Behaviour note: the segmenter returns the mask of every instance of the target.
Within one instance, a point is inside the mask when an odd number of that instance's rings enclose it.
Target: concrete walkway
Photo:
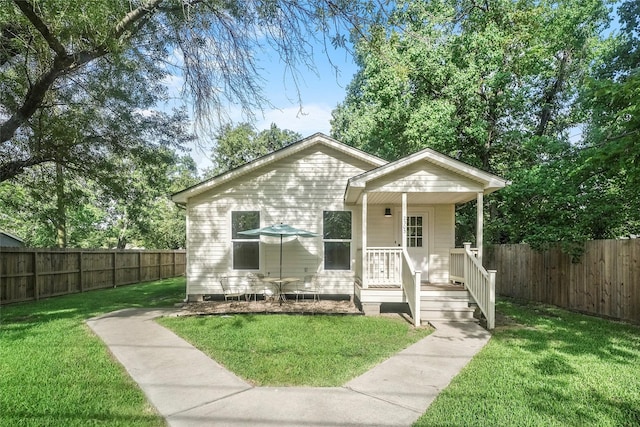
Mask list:
[[[434,323],[435,332],[341,387],[324,388],[310,387],[253,387],[174,334],[152,320],[157,317],[170,314],[173,310],[126,309],[86,321],[88,325],[108,346],[113,354],[142,389],[150,401],[171,426],[338,426],[409,426],[421,416],[438,394],[451,380],[488,341],[491,335],[475,323]]]

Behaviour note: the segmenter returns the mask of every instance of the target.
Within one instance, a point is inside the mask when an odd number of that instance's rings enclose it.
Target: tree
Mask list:
[[[184,78],[186,91],[194,96],[195,114],[201,120],[213,117],[214,111],[221,114],[227,102],[240,104],[248,115],[266,101],[260,90],[259,66],[252,52],[268,47],[274,48],[296,76],[300,66],[312,66],[308,39],[318,34],[339,45],[345,40],[341,32],[359,24],[360,16],[371,10],[360,2],[346,1],[301,2],[288,0],[251,2],[203,0],[97,0],[89,2],[61,2],[57,0],[1,0],[0,9],[0,182],[14,177],[29,167],[54,160],[69,167],[82,165],[84,161],[75,161],[79,153],[91,162],[98,146],[109,145],[115,153],[125,151],[131,147],[114,136],[92,131],[96,103],[100,112],[109,111],[111,125],[119,123],[119,116],[134,115],[133,121],[142,120],[141,110],[163,98],[162,79],[172,73],[178,73]],[[44,131],[46,123],[65,127],[62,140]],[[134,108],[118,109],[120,98],[135,98],[138,103]],[[73,138],[73,129],[83,129],[79,138]]]
[[[129,168],[128,173],[119,175],[109,187],[88,177],[81,177],[54,164],[42,164],[31,168],[10,182],[0,183],[0,228],[11,229],[24,238],[27,245],[37,247],[77,247],[81,248],[114,247],[122,249],[129,245],[154,249],[173,249],[185,246],[185,218],[184,211],[175,206],[168,198],[169,194],[194,184],[198,181],[195,163],[189,156],[182,156],[167,151],[146,164],[137,165],[129,160],[119,161],[122,168]],[[64,184],[60,189],[57,184],[61,178]],[[58,232],[63,228],[63,236]]]
[[[531,185],[548,185],[536,172],[526,180],[517,181],[529,171],[540,171],[570,165],[563,160],[573,152],[569,136],[572,129],[585,119],[576,103],[578,91],[595,56],[600,32],[608,22],[608,10],[603,0],[575,1],[498,1],[436,0],[431,2],[411,1],[398,3],[392,15],[393,27],[372,27],[370,35],[356,43],[357,60],[361,68],[348,88],[347,99],[333,112],[332,135],[341,140],[392,160],[426,147],[430,147],[470,164],[512,180],[511,192],[502,191],[487,198],[486,203],[491,218],[486,229],[487,241],[506,242],[533,236],[535,240],[555,239],[562,233],[537,226],[509,200],[507,194],[526,194]],[[472,236],[474,206],[467,205],[459,211],[457,236]],[[565,230],[576,224],[568,220],[554,223]],[[508,225],[505,221],[517,221],[518,225]],[[542,194],[550,187],[539,187]]]
[[[579,171],[583,181],[594,180],[606,181],[618,188],[620,203],[615,204],[619,209],[615,217],[624,218],[625,227],[618,228],[618,235],[629,234],[637,234],[640,227],[640,195],[637,190],[640,185],[640,146],[638,142],[640,135],[640,36],[637,25],[640,21],[640,4],[636,1],[628,1],[622,3],[618,10],[621,26],[619,32],[611,36],[589,79],[582,96],[583,108],[590,113],[586,128],[586,135],[581,156],[581,163],[585,166]]]
[[[34,247],[104,247],[104,238],[101,225],[105,218],[105,212],[99,207],[95,184],[82,178],[76,178],[52,164],[43,164],[32,167],[10,183],[0,183],[0,228],[13,230],[24,239],[26,245]],[[63,180],[64,184],[61,189],[58,180]]]
[[[279,129],[276,124],[272,123],[269,129],[258,132],[250,123],[241,123],[235,126],[230,124],[224,126],[217,132],[215,146],[212,155],[215,166],[209,171],[205,172],[205,175],[214,176],[247,163],[255,159],[284,147],[301,138],[301,134],[285,129]]]

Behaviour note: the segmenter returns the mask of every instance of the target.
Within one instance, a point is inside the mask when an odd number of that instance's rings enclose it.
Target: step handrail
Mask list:
[[[475,253],[471,250],[471,243],[465,242],[464,245],[465,256],[464,265],[464,281],[465,287],[474,299],[487,320],[487,329],[491,330],[495,328],[495,280],[496,270],[485,270]]]
[[[414,322],[414,326],[420,326],[421,322],[421,271],[415,271],[414,268],[413,263],[406,249],[402,248],[402,280],[403,284],[402,289],[409,306]]]

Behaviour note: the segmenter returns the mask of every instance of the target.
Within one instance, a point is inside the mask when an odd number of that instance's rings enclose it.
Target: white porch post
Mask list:
[[[368,279],[367,274],[368,270],[367,259],[367,226],[368,196],[366,192],[362,196],[362,228],[361,235],[362,245],[361,274],[362,286],[364,289],[368,288]]]
[[[477,257],[481,264],[482,263],[483,255],[483,196],[483,192],[477,192],[477,228],[476,233]]]
[[[401,229],[402,247],[405,252],[407,248],[407,232],[406,228],[407,216],[408,215],[407,210],[407,193],[402,193],[401,222]]]

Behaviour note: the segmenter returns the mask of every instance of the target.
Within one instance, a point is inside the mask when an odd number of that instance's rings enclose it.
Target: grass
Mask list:
[[[164,426],[164,421],[147,402],[142,392],[120,365],[114,362],[105,345],[89,329],[83,321],[97,315],[128,307],[154,307],[172,305],[184,296],[184,279],[180,278],[48,299],[0,307],[0,426],[83,426],[94,425],[117,426]]]
[[[640,425],[640,327],[582,315],[543,305],[520,305],[507,301],[498,303],[497,311],[507,316],[510,324],[497,328],[490,342],[437,398],[430,408],[417,422],[415,426],[625,426]]]
[[[509,321],[497,329],[490,342],[437,398],[430,408],[417,422],[417,426],[628,426],[640,424],[640,327],[577,314],[542,305],[521,305],[501,300],[497,311]],[[97,315],[128,307],[155,307],[171,305],[183,298],[184,278],[156,282],[0,307],[0,426],[153,426],[164,425],[164,421],[150,406],[137,386],[112,358],[103,343],[91,333],[83,321]],[[381,318],[323,316],[237,315],[228,317],[166,318],[160,322],[175,329],[226,365],[259,384],[298,385],[339,385],[430,331],[410,328],[405,322]]]
[[[235,315],[231,316],[218,316],[158,319],[162,325],[171,329],[214,359],[243,378],[257,385],[286,386],[339,386],[358,375],[365,372],[391,355],[429,334],[430,330],[426,328],[413,328],[402,319],[380,318],[357,316],[336,316],[318,315],[310,316],[288,315]]]

